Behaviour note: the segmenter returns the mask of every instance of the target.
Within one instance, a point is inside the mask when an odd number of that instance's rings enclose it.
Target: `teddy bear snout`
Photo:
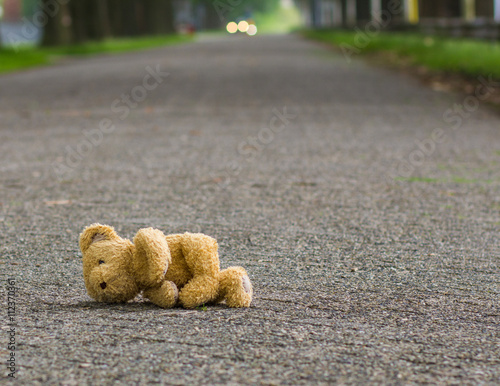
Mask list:
[[[102,282],[101,284],[100,282],[100,287],[104,290],[107,286],[106,282]]]

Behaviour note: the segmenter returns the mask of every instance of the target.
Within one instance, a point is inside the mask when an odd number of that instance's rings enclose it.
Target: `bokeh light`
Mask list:
[[[226,27],[227,31],[232,34],[237,32],[238,30],[238,25],[234,22],[229,22]]]
[[[247,31],[249,27],[249,25],[247,21],[243,20],[238,23],[238,30],[243,33]]]
[[[255,24],[250,24],[246,32],[249,36],[253,36],[257,34],[257,28]]]

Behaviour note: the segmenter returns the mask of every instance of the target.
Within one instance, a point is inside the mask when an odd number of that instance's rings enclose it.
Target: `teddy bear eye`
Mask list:
[[[103,260],[99,260],[99,265],[106,263],[103,261]]]

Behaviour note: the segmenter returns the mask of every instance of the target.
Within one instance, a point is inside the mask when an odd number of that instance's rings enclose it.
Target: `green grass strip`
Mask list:
[[[325,42],[338,46],[343,50],[352,49],[356,52],[353,56],[376,52],[391,52],[401,58],[410,59],[412,64],[421,65],[436,70],[467,75],[473,77],[491,75],[496,79],[500,78],[500,42],[494,42],[470,39],[462,39],[431,36],[415,33],[397,33],[381,32],[371,37],[364,35],[361,39],[361,30],[355,31],[333,30],[311,30],[303,32],[306,37]]]
[[[9,72],[52,63],[58,57],[64,56],[89,55],[93,55],[105,53],[110,54],[142,50],[152,48],[188,42],[193,40],[193,37],[182,35],[168,35],[164,36],[160,36],[132,38],[109,39],[97,42],[89,42],[85,44],[46,48],[41,48],[33,46],[20,46],[17,50],[13,48],[0,48],[0,73]]]
[[[48,64],[49,62],[49,56],[44,52],[26,47],[24,47],[16,52],[15,50],[11,49],[0,49],[0,73],[7,72],[30,67]]]

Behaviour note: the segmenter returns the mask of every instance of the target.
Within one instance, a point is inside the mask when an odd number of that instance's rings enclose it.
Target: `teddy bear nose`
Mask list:
[[[104,282],[103,281],[100,285],[100,287],[104,290],[107,286],[108,285]]]

